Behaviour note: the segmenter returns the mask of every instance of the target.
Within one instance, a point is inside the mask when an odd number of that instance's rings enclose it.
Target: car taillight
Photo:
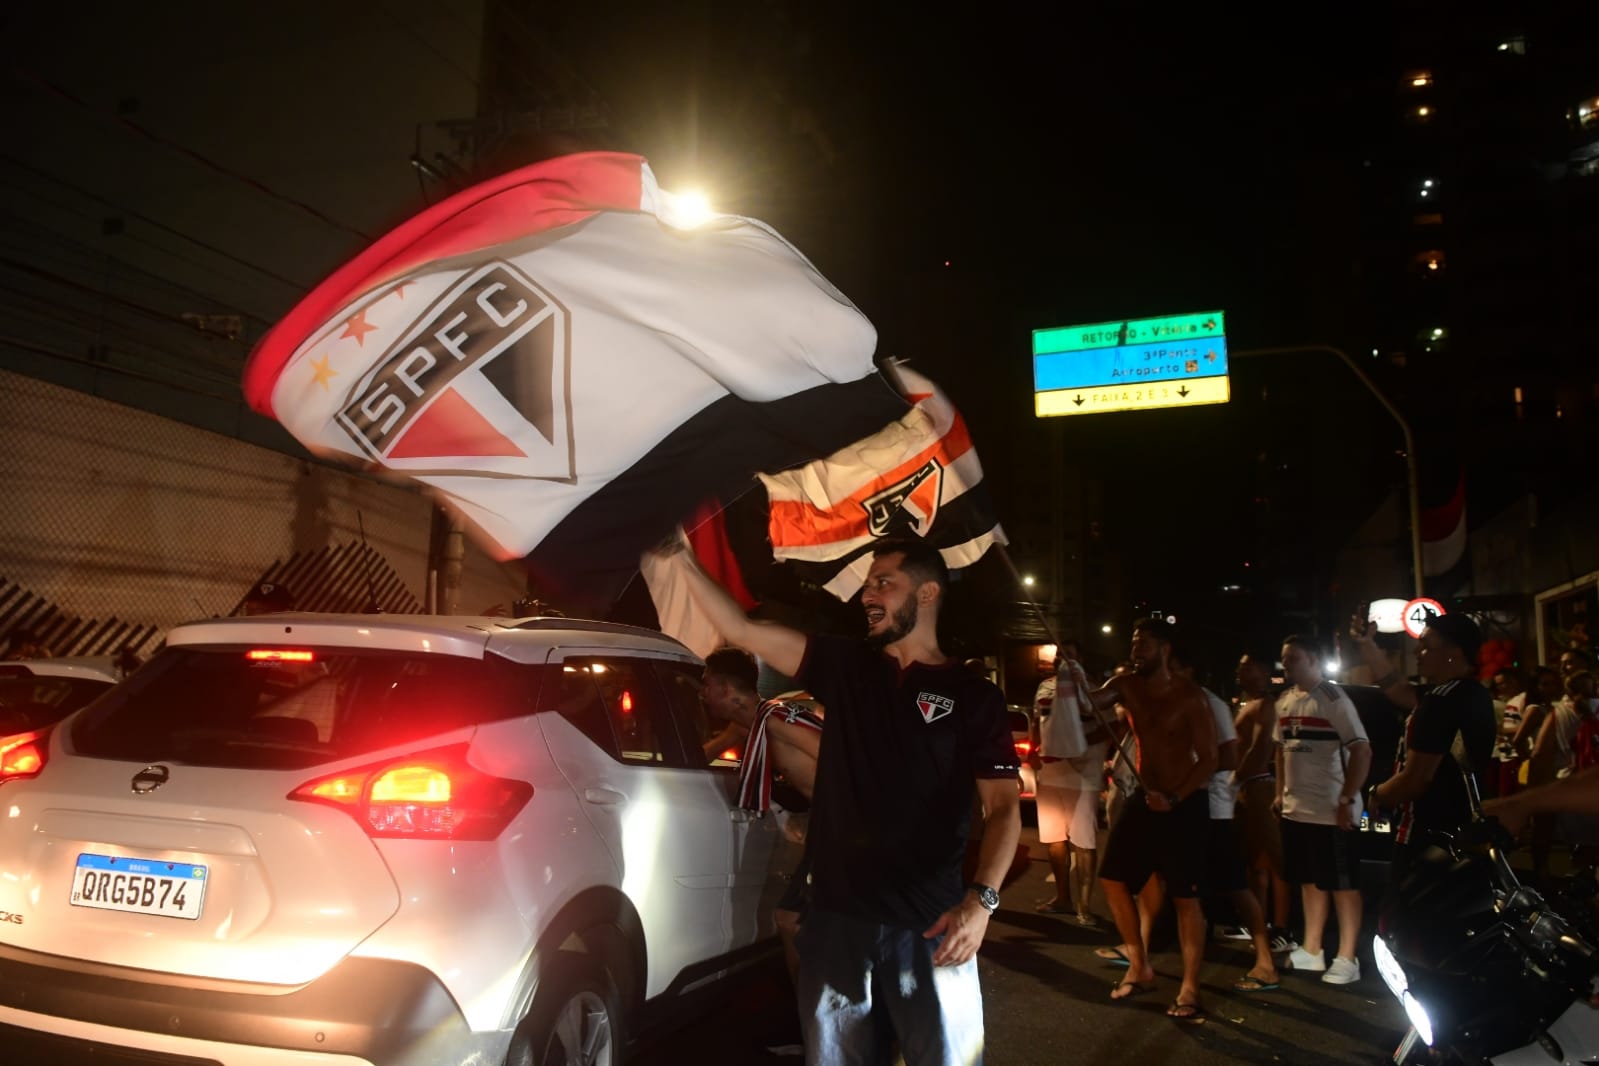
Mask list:
[[[280,649],[254,649],[246,652],[246,659],[253,662],[281,662],[310,663],[315,661],[315,654],[312,650]]]
[[[1032,746],[1030,740],[1016,740],[1014,744],[1018,756],[1025,757],[1031,752]]]
[[[534,791],[530,783],[488,775],[470,766],[466,760],[467,746],[463,744],[391,759],[308,781],[288,794],[290,800],[325,803],[347,811],[371,836],[383,838],[493,840],[524,806]]]
[[[0,738],[0,783],[12,780],[29,778],[40,772],[47,758],[49,728],[41,730]]]

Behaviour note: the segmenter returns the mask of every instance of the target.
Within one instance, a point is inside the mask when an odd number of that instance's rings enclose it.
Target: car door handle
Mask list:
[[[617,805],[625,802],[627,797],[623,794],[609,789],[599,788],[586,788],[583,792],[583,797],[586,801],[599,805]]]

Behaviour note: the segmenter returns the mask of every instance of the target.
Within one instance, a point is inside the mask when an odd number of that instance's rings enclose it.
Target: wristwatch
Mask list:
[[[1000,901],[999,893],[995,888],[975,882],[968,886],[970,891],[976,894],[979,904],[990,914],[994,913],[999,905]]]

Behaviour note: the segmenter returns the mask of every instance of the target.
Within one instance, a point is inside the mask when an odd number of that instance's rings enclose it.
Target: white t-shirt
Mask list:
[[[1236,791],[1231,782],[1232,770],[1219,770],[1211,776],[1207,786],[1209,798],[1209,815],[1211,819],[1232,819],[1236,800]],[[1221,745],[1238,740],[1230,708],[1226,703],[1208,689],[1202,688],[1211,708],[1216,723],[1216,743],[1219,749]]]
[[[1278,700],[1273,739],[1283,752],[1283,816],[1304,823],[1335,825],[1337,821],[1337,803],[1344,786],[1347,750],[1352,744],[1369,742],[1352,701],[1335,685],[1325,679],[1307,692],[1295,686],[1285,690]]]
[[[1087,693],[1087,683],[1077,666],[1068,691],[1076,690],[1077,699],[1058,700],[1059,674],[1040,683],[1034,701],[1035,713],[1039,715],[1039,755],[1049,761],[1039,770],[1039,782],[1057,787],[1079,788],[1092,787],[1097,791],[1101,786],[1107,747],[1105,741],[1088,746],[1085,735],[1095,726],[1092,710],[1079,705]],[[1062,663],[1061,671],[1075,669],[1071,663]]]

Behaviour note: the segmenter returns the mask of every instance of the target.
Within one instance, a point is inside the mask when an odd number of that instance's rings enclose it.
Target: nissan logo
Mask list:
[[[133,776],[131,786],[134,793],[148,793],[159,787],[167,781],[170,775],[169,769],[163,765],[153,765],[145,768]]]

